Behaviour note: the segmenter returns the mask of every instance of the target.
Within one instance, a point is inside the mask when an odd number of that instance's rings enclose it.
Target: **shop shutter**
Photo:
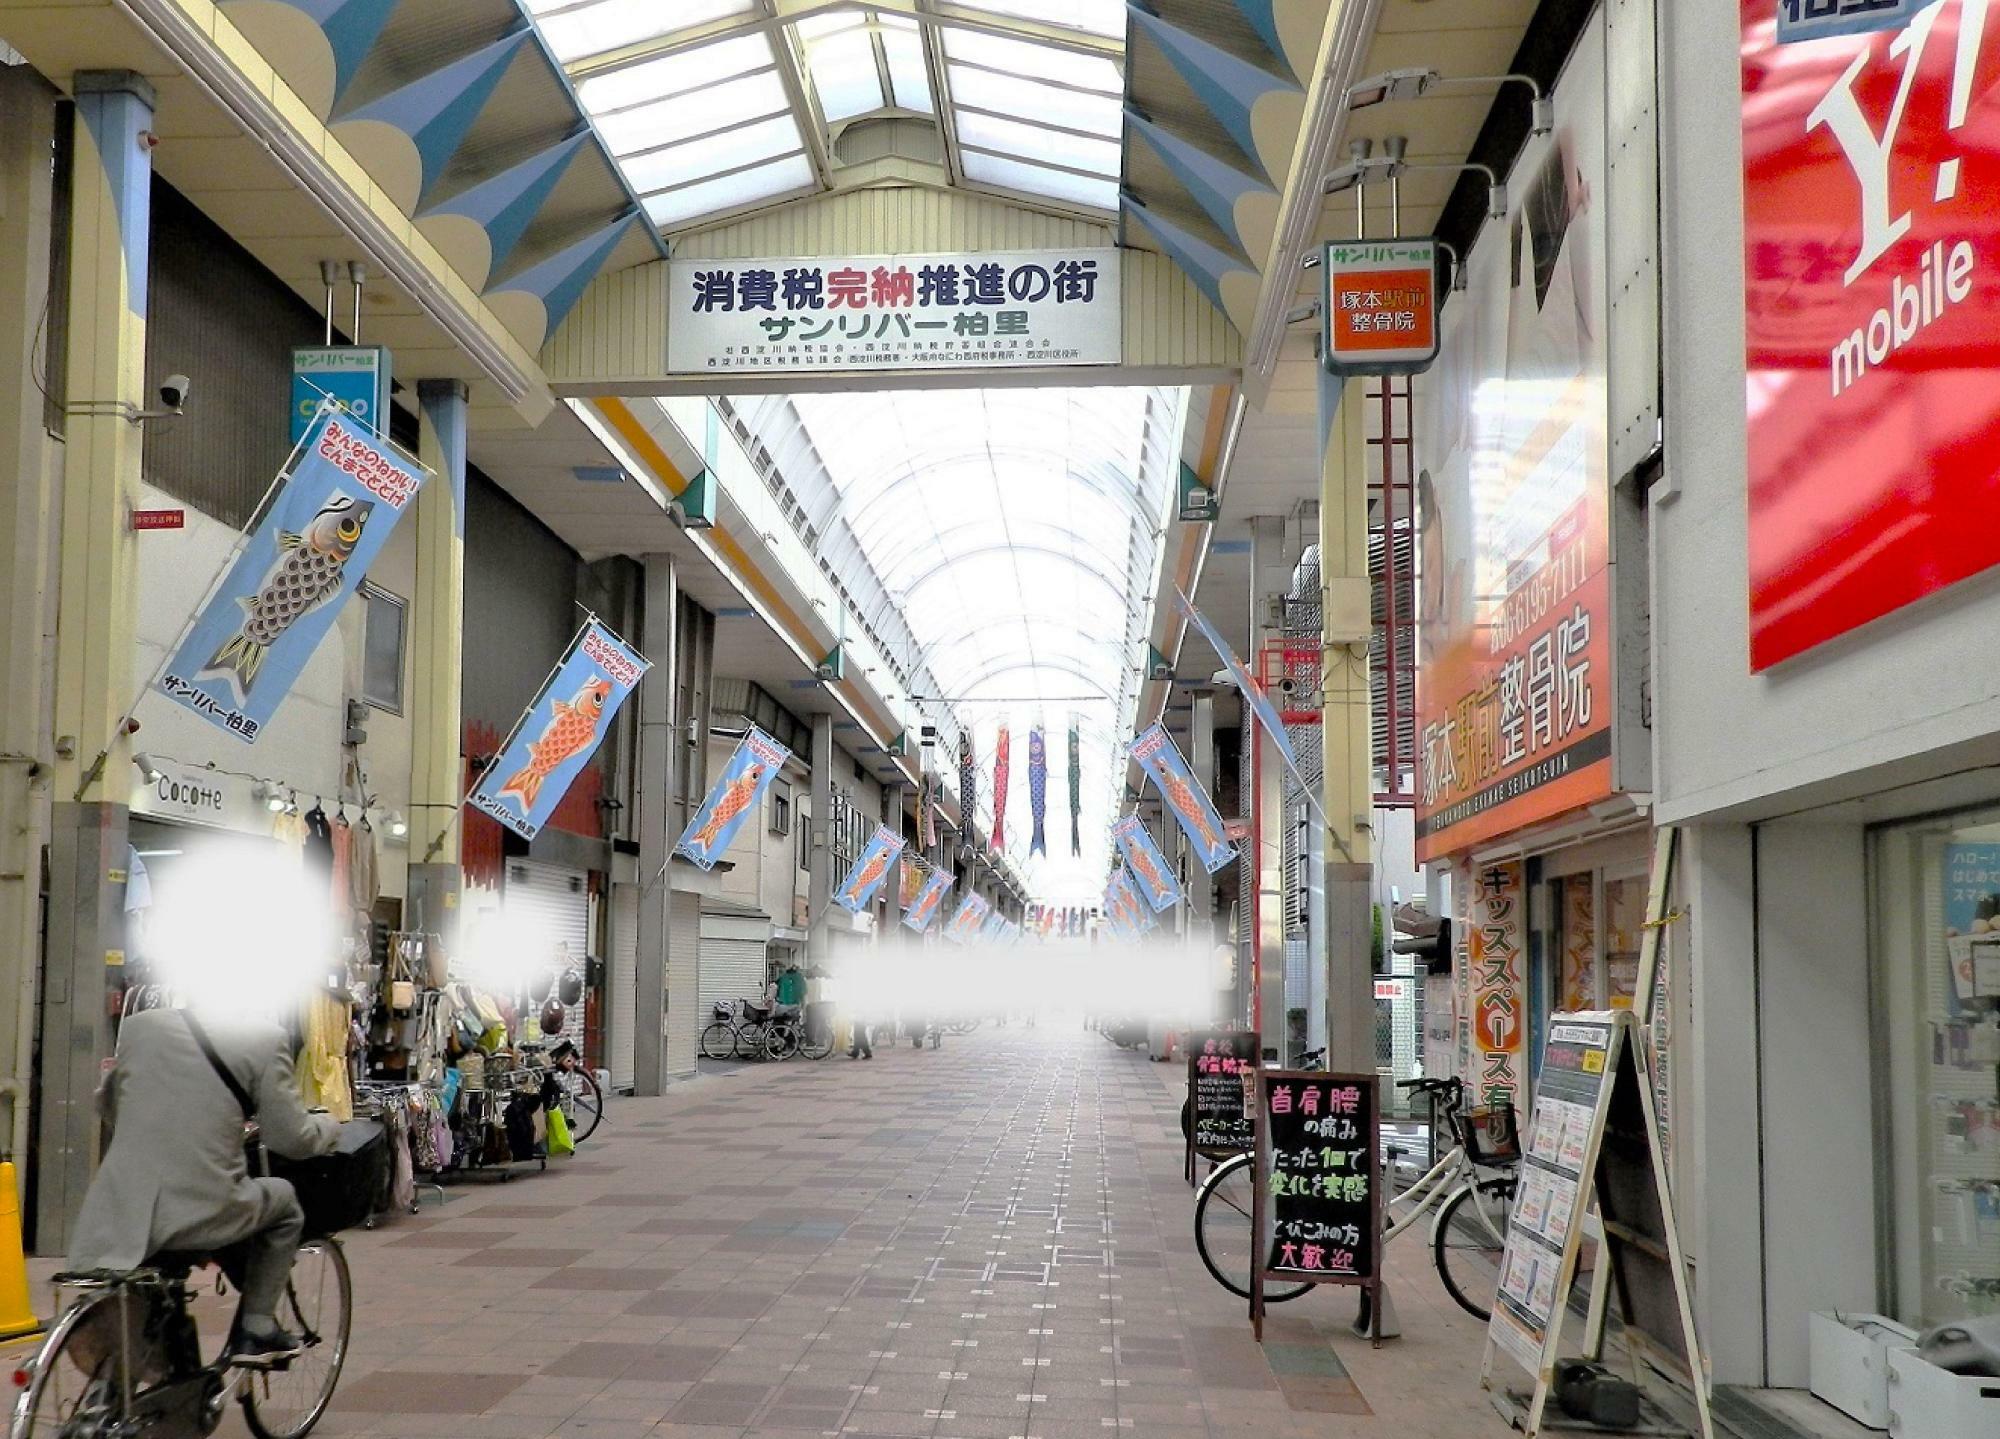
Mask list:
[[[552,946],[548,962],[556,963],[557,946],[567,944],[571,965],[581,972],[590,950],[588,885],[585,871],[523,861],[508,862],[501,906],[510,926],[518,924],[547,935]],[[564,1037],[583,1050],[585,1004],[569,1005],[565,1018]],[[540,1033],[532,1021],[527,1022],[531,1032]]]
[[[696,1074],[699,1036],[709,1018],[699,1002],[700,895],[676,891],[672,897],[669,969],[667,974],[666,1069],[668,1076],[687,1077]]]
[[[715,1004],[760,997],[766,983],[768,920],[704,914],[701,921],[699,1006],[705,1022]]]
[[[620,884],[613,887],[612,924],[608,1004],[608,1065],[614,1090],[631,1089],[634,1082],[637,948],[640,886]]]

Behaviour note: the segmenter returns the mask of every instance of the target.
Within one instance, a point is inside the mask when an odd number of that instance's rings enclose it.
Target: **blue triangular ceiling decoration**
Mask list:
[[[1234,207],[1242,195],[1254,191],[1273,194],[1270,188],[1128,110],[1128,120],[1197,203],[1241,251],[1244,247]]]
[[[335,108],[379,37],[400,0],[282,0],[317,23],[327,40],[335,62],[335,77],[331,102]]]
[[[498,271],[568,169],[569,163],[589,137],[589,131],[582,131],[552,148],[537,154],[421,212],[420,219],[435,215],[457,215],[476,221],[486,230],[490,249],[488,274]]]
[[[1233,137],[1245,156],[1262,166],[1251,116],[1257,100],[1275,91],[1298,87],[1146,11],[1135,0],[1128,6],[1136,27],[1144,32],[1164,54],[1194,94]]]
[[[420,200],[441,175],[531,31],[526,27],[338,118],[342,121],[369,120],[390,124],[410,137],[418,152],[422,169]]]
[[[489,286],[485,294],[522,293],[533,295],[541,301],[546,315],[544,340],[553,333],[630,228],[642,218],[636,211],[575,242],[501,282]]]
[[[1273,57],[1290,68],[1275,16],[1273,0],[1234,0],[1235,9],[1265,43]]]
[[[1232,271],[1247,271],[1249,267],[1241,261],[1127,197],[1123,199],[1123,212],[1146,229],[1211,302],[1219,313],[1228,314],[1220,289],[1220,277]]]

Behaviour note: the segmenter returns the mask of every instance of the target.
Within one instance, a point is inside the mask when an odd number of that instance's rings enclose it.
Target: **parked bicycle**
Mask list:
[[[1462,1083],[1455,1078],[1401,1081],[1396,1087],[1437,1101],[1437,1113],[1454,1135],[1455,1145],[1426,1172],[1385,1204],[1384,1248],[1429,1216],[1429,1241],[1434,1265],[1449,1295],[1470,1314],[1483,1320],[1490,1316],[1515,1188],[1520,1149],[1511,1106],[1467,1110]],[[1195,1234],[1198,1252],[1212,1276],[1229,1291],[1248,1299],[1255,1244],[1252,1226],[1253,1154],[1245,1153],[1223,1160],[1203,1182],[1195,1207]],[[1314,1286],[1310,1284],[1266,1283],[1266,1303],[1286,1302]],[[1396,1170],[1393,1158],[1384,1173]]]
[[[572,1042],[564,1039],[543,1054],[538,1046],[523,1045],[523,1056],[538,1078],[545,1074],[554,1079],[560,1092],[560,1104],[574,1144],[581,1144],[593,1134],[602,1120],[605,1102],[602,1089]]]
[[[741,1000],[732,1003],[718,1000],[712,1007],[712,1021],[703,1031],[700,1041],[701,1054],[716,1061],[726,1058],[784,1060],[800,1054],[813,1061],[826,1058],[833,1050],[831,1033],[811,1034],[800,1011],[786,1011],[770,1014]]]

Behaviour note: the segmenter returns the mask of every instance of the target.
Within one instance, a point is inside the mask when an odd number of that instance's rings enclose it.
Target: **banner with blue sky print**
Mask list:
[[[753,726],[745,735],[675,847],[705,872],[714,868],[748,818],[758,810],[762,798],[792,753],[787,748]]]
[[[1237,857],[1237,847],[1228,839],[1224,825],[1207,794],[1202,790],[1165,727],[1158,722],[1139,735],[1130,747],[1131,757],[1146,771],[1189,839],[1194,852],[1207,871],[1212,874]]]
[[[878,826],[833,897],[835,902],[857,915],[866,909],[882,886],[905,846],[904,838],[885,826]]]
[[[1166,911],[1179,903],[1183,895],[1171,866],[1142,822],[1135,816],[1127,816],[1113,827],[1113,837],[1140,892],[1155,911]]]

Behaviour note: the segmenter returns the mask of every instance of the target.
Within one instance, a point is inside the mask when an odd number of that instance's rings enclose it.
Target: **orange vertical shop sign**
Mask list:
[[[1417,464],[1419,785],[1416,832],[1419,861],[1444,858],[1611,794],[1613,717],[1606,396],[1601,52],[1582,45],[1556,95],[1557,129],[1526,151],[1516,173],[1528,177],[1503,225],[1490,225],[1468,259],[1468,286],[1452,298],[1420,421]]]
[[[1473,871],[1469,947],[1470,1030],[1473,1067],[1461,1075],[1483,1105],[1520,1104],[1527,1015],[1525,999],[1525,912],[1522,865],[1513,862],[1486,866]]]
[[[1323,361],[1329,371],[1344,375],[1413,373],[1428,368],[1438,351],[1435,241],[1428,239],[1395,239],[1380,241],[1335,242],[1323,246]]]

